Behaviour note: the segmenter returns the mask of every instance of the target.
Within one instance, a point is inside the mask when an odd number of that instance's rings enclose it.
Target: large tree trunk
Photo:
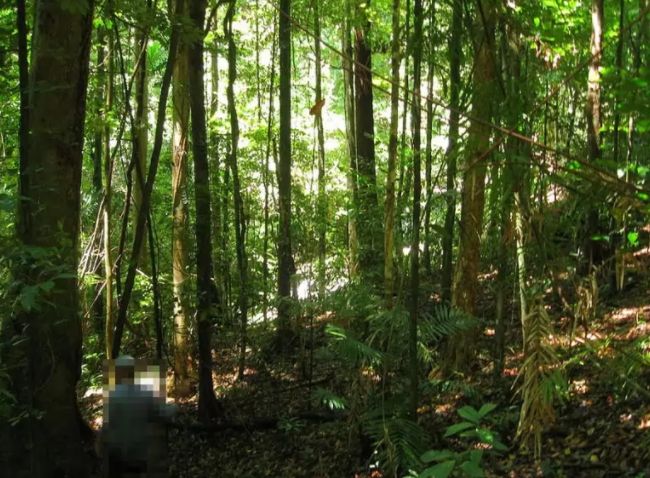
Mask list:
[[[376,182],[375,159],[375,150],[372,73],[372,54],[368,39],[368,35],[370,31],[370,22],[367,17],[366,9],[370,7],[370,1],[363,3],[359,1],[357,8],[361,20],[360,25],[355,28],[355,113],[357,184],[358,192],[357,213],[357,226],[363,233],[359,235],[359,263],[361,275],[374,281],[380,276],[379,267],[381,263],[381,227]]]
[[[477,295],[479,289],[478,276],[480,268],[480,242],[482,231],[484,211],[486,166],[490,148],[491,128],[488,124],[492,117],[492,106],[495,78],[495,57],[494,34],[496,13],[494,0],[481,1],[482,11],[476,13],[475,24],[475,42],[477,49],[475,53],[473,83],[472,116],[479,121],[471,121],[466,148],[465,171],[463,177],[462,205],[461,212],[459,257],[455,272],[453,291],[453,305],[468,314],[475,315]],[[475,343],[475,330],[458,335],[452,342],[449,360],[459,370],[467,367],[474,351]]]
[[[409,413],[414,420],[417,416],[418,392],[418,377],[417,334],[419,287],[419,264],[421,192],[421,80],[423,13],[422,0],[415,0],[414,7],[413,65],[414,71],[414,79],[412,101],[413,160],[413,193],[412,216],[412,235],[410,257],[410,297],[409,310],[410,314],[409,329],[409,345],[410,401]]]
[[[189,49],[189,80],[192,130],[192,144],[195,184],[196,226],[197,313],[199,352],[199,401],[198,408],[199,418],[205,421],[215,419],[219,413],[219,409],[214,392],[212,373],[211,340],[212,330],[212,318],[211,309],[213,297],[211,221],[209,171],[207,153],[207,137],[204,96],[204,87],[203,36],[193,42]],[[195,28],[202,30],[205,19],[206,0],[192,0],[189,6],[189,13]]]
[[[384,290],[387,307],[391,308],[393,304],[394,270],[394,240],[395,218],[395,204],[396,200],[395,189],[398,140],[399,114],[399,72],[401,59],[400,44],[401,40],[400,33],[400,0],[393,0],[392,32],[393,30],[391,57],[391,106],[386,187],[386,193],[384,211]]]
[[[61,1],[37,1],[32,44],[32,69],[29,81],[29,138],[21,155],[20,174],[20,195],[17,230],[25,256],[14,273],[20,285],[18,305],[13,317],[2,322],[2,342],[13,346],[3,349],[1,362],[7,367],[9,392],[16,398],[16,407],[8,410],[9,416],[0,417],[0,466],[4,477],[33,478],[60,476],[85,477],[89,475],[89,464],[82,447],[81,422],[76,399],[76,386],[81,370],[81,324],[78,306],[78,289],[77,278],[83,133],[93,6],[93,1],[83,2],[74,10],[61,7]],[[8,418],[20,418],[15,425],[10,425]]]
[[[189,280],[189,250],[188,233],[189,221],[187,180],[188,182],[189,118],[190,111],[189,94],[188,46],[181,38],[174,67],[172,81],[173,90],[172,101],[172,120],[173,124],[172,139],[172,270],[174,305],[174,391],[176,396],[182,397],[190,395],[189,370],[191,362],[188,325],[190,316]],[[184,3],[179,14],[186,14],[187,7]]]
[[[291,277],[294,272],[294,265],[292,255],[291,226],[291,165],[292,161],[291,126],[291,0],[280,0],[279,36],[280,62],[280,129],[278,178],[279,200],[278,264],[278,322],[277,326],[278,340],[281,350],[286,350],[293,341],[292,336],[291,317]]]
[[[461,2],[453,1],[452,14],[451,34],[449,43],[450,84],[448,145],[446,152],[447,171],[446,184],[446,208],[442,246],[441,296],[444,303],[451,303],[452,290],[454,230],[456,215],[456,177],[459,129],[459,115],[461,82],[460,69],[462,54],[462,25],[463,7]]]

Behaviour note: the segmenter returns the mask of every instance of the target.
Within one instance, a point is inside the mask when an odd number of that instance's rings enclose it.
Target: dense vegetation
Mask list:
[[[18,0],[0,7],[0,473],[15,477],[86,477],[98,471],[92,443],[100,408],[103,360],[124,354],[159,360],[169,369],[168,390],[182,410],[170,430],[172,476],[650,476],[649,319],[647,262],[650,255],[650,3],[646,0],[327,0],[146,0]]]

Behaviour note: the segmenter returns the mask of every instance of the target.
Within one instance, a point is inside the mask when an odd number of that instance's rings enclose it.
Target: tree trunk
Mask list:
[[[199,347],[199,403],[198,408],[199,418],[205,422],[219,417],[219,409],[214,392],[212,373],[211,339],[212,331],[212,318],[211,309],[213,297],[212,270],[212,250],[209,171],[207,153],[207,134],[205,114],[204,89],[203,37],[193,41],[189,48],[189,81],[192,133],[192,146],[194,167],[196,220],[195,230],[196,234],[197,307],[197,327]],[[189,6],[190,17],[195,28],[202,30],[205,19],[206,0],[192,0]]]
[[[135,59],[136,63],[135,84],[135,97],[136,103],[133,154],[135,162],[135,179],[133,183],[133,213],[134,223],[137,222],[142,207],[148,147],[148,132],[149,128],[148,119],[148,61],[147,57],[148,37],[148,32],[137,26],[135,37]],[[141,249],[137,251],[139,263],[142,264],[147,262],[143,241]]]
[[[114,274],[114,265],[111,244],[112,179],[113,173],[113,159],[111,155],[110,138],[111,131],[108,119],[113,107],[114,42],[112,32],[109,31],[107,45],[107,72],[104,111],[103,118],[104,122],[103,141],[103,148],[104,200],[102,213],[105,289],[105,350],[106,358],[110,358],[113,345],[113,341],[115,321]],[[112,8],[110,2],[106,8]]]
[[[315,122],[317,131],[318,151],[318,185],[317,208],[318,255],[318,285],[319,295],[322,299],[325,293],[326,281],[326,243],[327,221],[327,198],[325,188],[326,179],[325,174],[325,157],[324,134],[322,111],[322,107],[317,109],[315,116]],[[317,105],[324,100],[322,93],[321,42],[321,32],[319,6],[319,0],[312,0],[314,20],[315,81],[315,104]]]
[[[248,290],[248,270],[246,248],[246,224],[244,214],[244,207],[239,176],[238,161],[239,126],[234,90],[237,73],[236,64],[237,52],[232,31],[232,23],[235,11],[236,0],[230,0],[224,22],[224,34],[227,40],[228,48],[228,82],[227,91],[228,109],[231,131],[231,147],[228,157],[228,161],[233,180],[233,195],[234,203],[236,252],[240,283],[238,300],[240,325],[240,350],[238,378],[243,379],[244,375],[247,328]]]
[[[162,77],[153,147],[143,191],[141,207],[135,227],[129,265],[121,297],[119,302],[118,313],[115,324],[113,345],[111,351],[112,358],[116,358],[120,352],[122,338],[127,318],[127,312],[135,280],[139,256],[138,251],[142,250],[143,246],[146,222],[149,211],[149,205],[159,163],[162,146],[167,102],[178,41],[178,26],[173,23],[170,39],[168,56],[164,72]],[[173,10],[178,11],[178,6]]]
[[[391,103],[390,124],[386,186],[386,194],[384,212],[384,291],[387,308],[392,308],[393,304],[394,284],[394,248],[395,204],[396,198],[395,193],[399,116],[399,73],[401,59],[400,44],[401,40],[400,23],[400,0],[393,0],[392,32],[391,67]]]
[[[177,397],[187,397],[190,393],[189,370],[191,365],[189,337],[190,300],[189,293],[189,242],[188,233],[189,221],[187,180],[188,182],[189,118],[190,111],[189,96],[188,46],[182,38],[179,43],[177,56],[174,66],[172,81],[173,92],[172,99],[172,120],[173,124],[172,139],[172,268],[174,311],[174,392]],[[186,15],[187,9],[186,1],[182,1],[181,11],[176,12],[177,15]]]
[[[59,476],[84,477],[89,475],[89,463],[82,446],[82,425],[76,401],[76,385],[81,373],[81,324],[79,312],[77,278],[83,134],[93,6],[92,1],[82,3],[74,10],[63,8],[59,1],[37,1],[32,42],[32,68],[28,86],[21,82],[21,91],[29,91],[28,141],[21,144],[20,193],[17,233],[26,255],[14,272],[19,285],[18,307],[13,318],[3,321],[0,340],[14,345],[2,351],[1,362],[6,366],[8,390],[16,399],[16,407],[8,411],[10,418],[26,413],[14,426],[5,417],[0,418],[0,438],[3,444],[0,454],[3,475],[19,478],[34,478]],[[20,58],[21,65],[27,65],[27,58]],[[27,51],[21,47],[21,56]]]
[[[362,276],[369,279],[374,283],[378,277],[381,254],[381,230],[376,183],[375,161],[373,96],[372,75],[372,54],[368,40],[370,29],[370,22],[365,11],[370,5],[370,1],[363,3],[358,0],[358,13],[361,19],[360,26],[355,27],[355,112],[357,183],[358,192],[357,215],[357,227],[364,233],[359,235],[359,265]]]
[[[294,265],[292,255],[291,226],[291,170],[292,156],[291,133],[291,12],[291,0],[280,0],[279,36],[280,62],[280,130],[278,175],[279,205],[278,260],[278,322],[277,326],[278,342],[282,351],[287,351],[293,340],[293,331],[291,325],[291,278],[294,272]]]
[[[353,50],[351,42],[351,28],[349,19],[351,15],[350,0],[346,0],[345,5],[346,14],[342,31],[342,50],[344,54],[342,62],[344,89],[344,100],[347,142],[349,158],[349,165],[347,171],[347,182],[349,198],[348,217],[348,247],[349,251],[348,262],[348,270],[350,279],[355,279],[358,274],[359,248],[357,226],[356,205],[358,201],[356,154],[355,104],[354,81]]]
[[[496,12],[494,0],[487,0],[482,3],[482,11],[478,12],[475,20],[476,48],[474,66],[472,108],[472,116],[480,121],[470,121],[466,151],[465,169],[463,180],[459,254],[455,272],[453,294],[453,305],[468,314],[476,315],[477,295],[479,288],[478,276],[480,269],[480,246],[484,211],[486,166],[490,148],[491,127],[486,123],[492,120],[492,106],[495,78],[495,62],[494,33]],[[466,369],[474,352],[475,342],[475,331],[469,331],[457,336],[452,342],[449,359],[456,369]]]
[[[432,182],[433,154],[432,146],[433,134],[433,118],[434,114],[433,101],[427,101],[426,145],[426,161],[425,172],[426,198],[424,214],[424,233],[423,260],[426,273],[429,278],[433,276],[431,252],[430,249],[431,239],[431,213],[433,202],[434,187]],[[432,1],[430,5],[429,30],[429,36],[428,41],[429,45],[428,58],[427,85],[428,99],[433,99],[435,40],[436,29],[435,20],[435,5]]]
[[[588,153],[589,161],[594,162],[600,159],[602,154],[600,145],[601,139],[600,131],[601,125],[601,82],[600,67],[602,62],[603,32],[604,0],[592,0],[591,8],[592,32],[590,45],[591,59],[589,70],[586,106]],[[583,265],[586,269],[585,273],[591,272],[592,267],[598,258],[596,250],[598,246],[592,238],[598,231],[598,211],[591,205],[587,213],[584,243],[585,255]]]
[[[410,398],[409,414],[415,420],[417,416],[418,394],[418,371],[419,367],[417,353],[417,334],[419,287],[419,269],[421,190],[421,71],[423,35],[423,13],[422,0],[414,0],[414,18],[413,59],[414,78],[412,102],[413,159],[413,193],[412,216],[412,235],[410,257],[410,296],[409,348]]]
[[[263,182],[264,182],[264,225],[263,248],[263,315],[265,323],[268,317],[268,308],[269,302],[268,298],[269,284],[269,252],[270,226],[270,192],[272,175],[270,173],[270,159],[272,152],[273,139],[274,97],[275,78],[276,46],[276,20],[274,17],[274,24],[271,59],[271,68],[269,86],[268,115],[267,120],[267,132],[265,158]]]
[[[461,2],[453,1],[452,14],[451,34],[449,44],[450,84],[448,146],[445,154],[447,163],[446,192],[446,208],[442,246],[441,294],[443,302],[449,304],[452,298],[453,252],[455,217],[456,219],[456,177],[459,130],[459,115],[461,82],[460,69],[462,58],[462,28],[463,6]]]

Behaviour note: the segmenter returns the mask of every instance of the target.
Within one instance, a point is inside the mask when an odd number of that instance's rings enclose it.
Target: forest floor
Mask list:
[[[571,344],[569,319],[562,319],[558,308],[553,312],[556,350],[567,378],[568,389],[563,391],[563,399],[556,407],[556,419],[543,434],[542,461],[536,463],[531,452],[519,446],[516,436],[520,400],[515,382],[521,362],[520,349],[507,349],[504,373],[495,379],[490,352],[494,324],[486,322],[479,357],[471,374],[447,382],[423,398],[417,421],[437,440],[430,448],[453,448],[454,444],[441,439],[446,427],[458,422],[457,409],[467,403],[479,408],[483,403],[495,403],[497,407],[492,417],[492,427],[510,449],[498,455],[487,456],[483,465],[487,477],[650,477],[650,403],[648,358],[650,354],[650,278],[644,276],[623,292],[601,300],[598,316],[586,331],[579,327]],[[244,380],[236,381],[236,356],[214,357],[218,366],[214,376],[228,422],[205,428],[195,423],[196,398],[177,403],[179,408],[177,423],[170,432],[171,476],[181,478],[197,477],[360,478],[380,478],[384,476],[361,451],[357,432],[349,418],[352,412],[327,412],[314,402],[313,393],[316,388],[337,389],[345,378],[331,363],[313,359],[312,382],[302,379],[295,362],[282,363],[262,356],[251,358]],[[325,319],[314,324],[318,342],[322,340]],[[490,317],[492,300],[486,296],[483,316]],[[96,418],[100,407],[94,406]]]

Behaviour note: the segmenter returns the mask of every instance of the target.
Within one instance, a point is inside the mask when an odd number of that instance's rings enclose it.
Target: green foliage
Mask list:
[[[456,437],[463,442],[464,450],[456,451],[449,449],[427,451],[420,458],[425,465],[424,469],[419,473],[412,471],[409,476],[421,478],[445,478],[450,476],[485,477],[482,465],[482,459],[486,453],[498,454],[504,452],[509,448],[500,441],[498,434],[485,424],[490,413],[496,408],[496,404],[486,403],[478,410],[470,406],[464,406],[457,411],[458,415],[464,420],[448,427],[443,437],[448,438]]]
[[[381,299],[362,286],[348,288],[334,296],[331,301],[337,320],[349,322],[349,328],[331,324],[325,328],[329,338],[326,353],[341,364],[341,369],[348,371],[350,383],[344,399],[325,390],[317,390],[313,396],[320,402],[332,409],[346,407],[360,428],[372,441],[374,449],[373,460],[380,469],[392,476],[397,476],[398,471],[421,466],[419,456],[425,451],[429,440],[426,432],[416,423],[406,417],[407,413],[404,397],[408,392],[407,353],[409,313],[402,307],[398,306],[391,310],[384,309]],[[436,305],[421,314],[418,331],[418,354],[423,365],[432,366],[437,356],[436,347],[440,340],[466,330],[475,325],[475,319],[455,309],[440,305]],[[490,410],[482,409],[481,413],[487,414]]]

